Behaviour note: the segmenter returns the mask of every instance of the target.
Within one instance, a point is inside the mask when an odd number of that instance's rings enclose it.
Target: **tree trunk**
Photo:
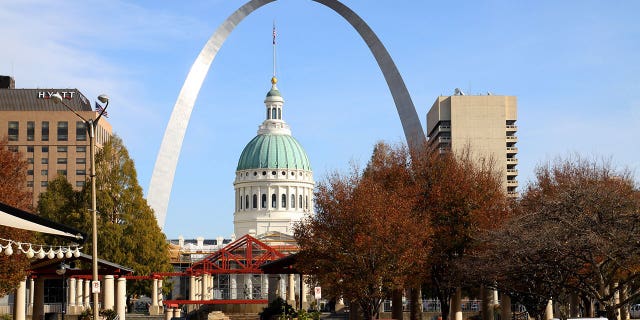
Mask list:
[[[493,299],[493,294],[492,290],[483,285],[481,288],[482,305],[481,310],[482,320],[492,320],[494,319],[493,312],[493,307],[492,303]]]
[[[413,320],[421,320],[422,318],[422,302],[421,291],[420,287],[410,288],[410,302],[411,300],[410,309],[410,319]]]
[[[403,293],[403,289],[394,289],[392,292],[392,313],[391,317],[394,319],[401,320],[403,319],[403,305],[402,301]]]

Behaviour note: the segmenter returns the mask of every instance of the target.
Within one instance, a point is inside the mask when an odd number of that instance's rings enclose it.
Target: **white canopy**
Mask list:
[[[31,213],[0,203],[0,225],[27,230],[51,234],[73,239],[79,242],[84,242],[84,234],[77,230],[68,226],[43,218]]]

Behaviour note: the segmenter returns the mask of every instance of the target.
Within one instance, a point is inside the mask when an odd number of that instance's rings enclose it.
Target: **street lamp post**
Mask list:
[[[92,224],[92,281],[93,305],[93,320],[99,320],[99,315],[98,304],[99,294],[99,290],[94,290],[95,286],[99,286],[98,269],[97,242],[96,191],[95,178],[96,174],[95,169],[95,133],[98,122],[107,109],[109,102],[109,96],[102,94],[97,98],[100,102],[105,103],[105,107],[101,111],[95,120],[91,119],[87,119],[82,116],[76,111],[65,103],[61,95],[56,93],[51,96],[55,104],[60,103],[77,116],[84,122],[89,134],[90,146],[90,168],[91,190],[91,202]]]
[[[56,271],[57,274],[62,276],[62,306],[61,310],[62,320],[64,320],[66,311],[66,287],[65,274],[68,267],[64,262],[62,262],[59,267]]]

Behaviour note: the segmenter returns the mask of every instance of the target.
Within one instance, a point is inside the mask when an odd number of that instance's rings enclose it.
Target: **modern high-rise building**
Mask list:
[[[503,182],[507,195],[511,197],[518,197],[517,167],[518,161],[517,157],[518,149],[516,145],[518,141],[516,124],[517,116],[517,101],[515,96],[489,95],[466,95],[456,88],[456,94],[452,96],[439,96],[427,114],[427,129],[429,140],[429,145],[441,152],[458,152],[468,147],[473,155],[492,158],[497,168],[504,176]]]
[[[0,75],[0,139],[7,138],[9,149],[24,153],[28,163],[27,176],[27,187],[33,191],[33,206],[36,207],[40,193],[46,191],[49,182],[59,175],[65,176],[76,190],[82,189],[89,176],[90,166],[89,140],[87,127],[80,118],[61,104],[55,104],[50,97],[56,93],[61,95],[69,107],[86,119],[95,119],[98,113],[91,108],[91,102],[77,89],[16,89],[13,78]],[[112,136],[112,127],[104,117],[99,121],[96,133],[96,145],[99,149]]]

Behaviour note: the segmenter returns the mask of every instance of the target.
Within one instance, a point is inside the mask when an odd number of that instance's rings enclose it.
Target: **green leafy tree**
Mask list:
[[[32,194],[27,188],[27,183],[26,173],[28,165],[23,156],[20,152],[15,152],[8,149],[6,137],[0,141],[0,202],[27,211],[31,209],[31,205]],[[0,256],[0,296],[3,296],[17,287],[18,283],[26,277],[29,266],[29,261],[24,254],[15,253],[9,257],[3,253]],[[28,231],[4,226],[0,224],[0,238],[20,242],[31,242],[33,239],[33,233]],[[6,245],[5,241],[2,239],[1,244]]]
[[[130,157],[121,139],[117,136],[113,136],[96,155],[96,171],[98,242],[98,257],[134,269],[137,275],[147,275],[153,272],[166,272],[171,270],[166,239],[158,225],[152,210],[143,197],[143,191],[138,182],[134,162]],[[69,191],[71,186],[62,179],[56,179],[40,199],[38,206],[41,214],[91,233],[91,214],[87,208],[90,208],[91,186],[88,182],[80,192]],[[137,281],[128,286],[128,291],[139,293],[150,293],[149,283],[145,281]],[[91,241],[86,242],[84,252],[91,252]]]

